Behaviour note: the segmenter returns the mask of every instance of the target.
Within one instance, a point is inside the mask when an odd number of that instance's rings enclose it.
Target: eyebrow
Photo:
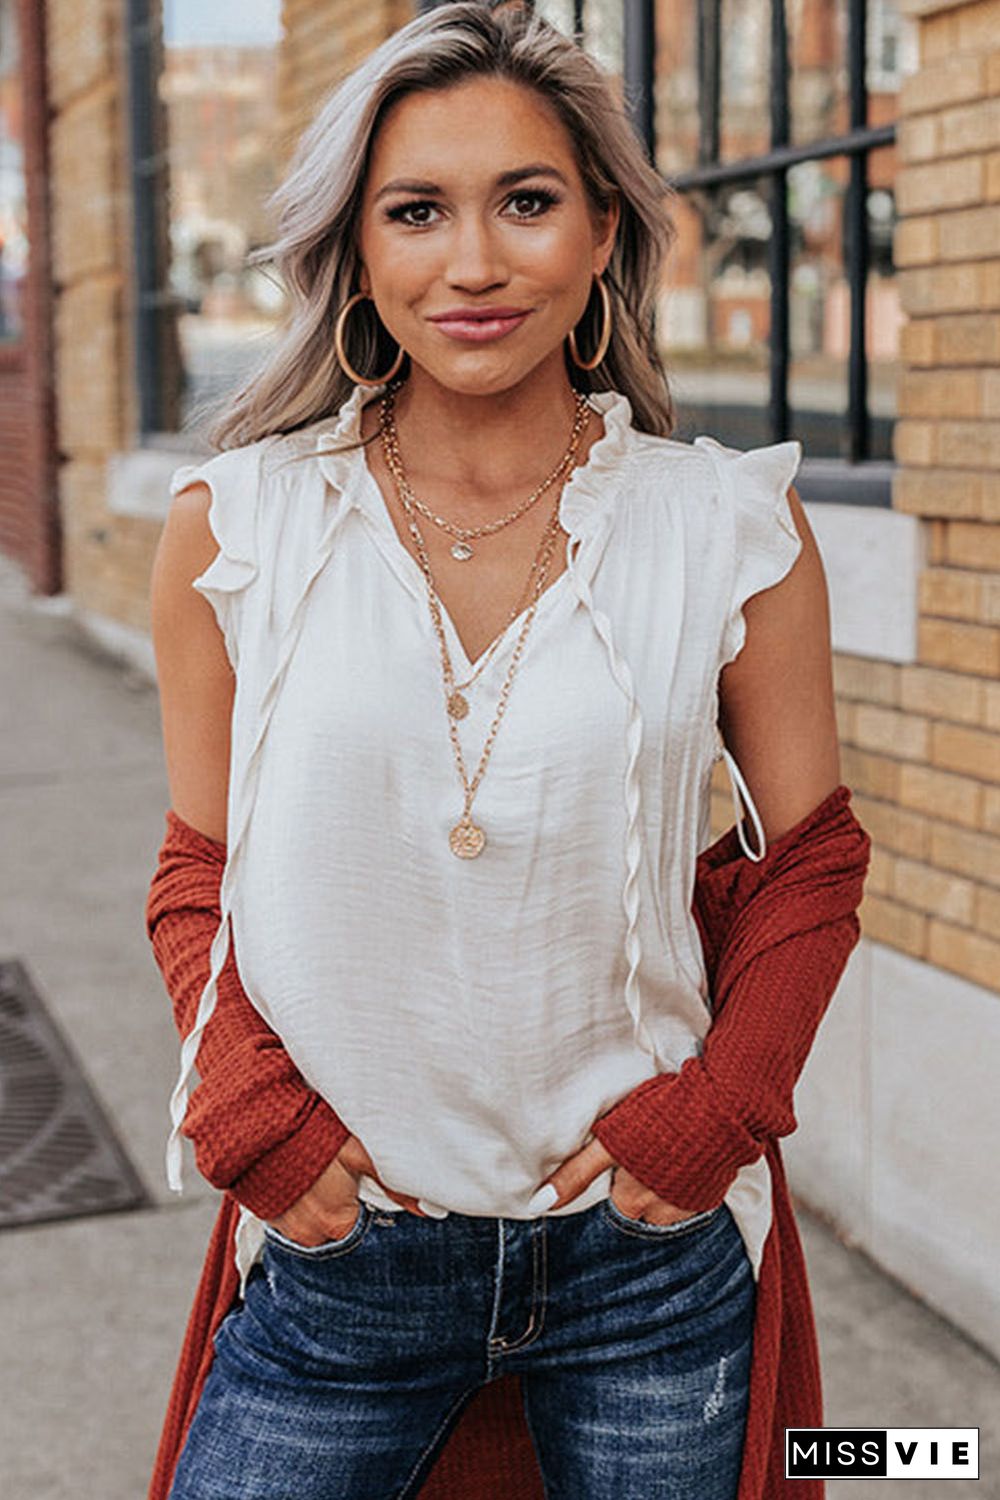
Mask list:
[[[535,163],[501,172],[496,179],[496,185],[502,188],[512,186],[526,179],[541,176],[557,180],[568,188],[569,184],[564,175],[556,168],[546,163]],[[383,197],[393,192],[404,192],[431,195],[440,194],[444,191],[439,185],[431,182],[412,179],[396,179],[385,185],[378,191],[372,201],[377,202]]]

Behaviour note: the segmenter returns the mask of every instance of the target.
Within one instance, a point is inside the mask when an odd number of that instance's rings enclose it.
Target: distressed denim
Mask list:
[[[308,1249],[267,1226],[263,1256],[215,1335],[213,1362],[177,1467],[170,1500],[399,1500],[416,1494],[465,1406],[481,1386],[510,1372],[520,1375],[525,1413],[549,1500],[736,1500],[745,1429],[756,1288],[743,1240],[726,1203],[665,1227],[631,1219],[607,1197],[584,1211],[525,1220],[460,1215],[424,1219],[360,1202],[357,1221],[344,1237]]]

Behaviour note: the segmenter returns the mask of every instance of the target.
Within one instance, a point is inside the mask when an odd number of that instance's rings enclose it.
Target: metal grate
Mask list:
[[[17,960],[0,961],[0,1228],[149,1205],[149,1197],[71,1050],[32,985],[24,966]]]

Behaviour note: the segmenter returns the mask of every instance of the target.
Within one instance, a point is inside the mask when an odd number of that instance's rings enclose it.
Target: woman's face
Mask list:
[[[601,224],[595,220],[565,127],[547,102],[533,90],[500,78],[474,78],[444,89],[405,95],[390,108],[374,141],[361,209],[358,246],[363,264],[359,287],[373,297],[382,322],[415,363],[446,388],[469,394],[500,392],[516,384],[548,358],[562,361],[560,344],[585,312],[593,281],[609,261],[618,221],[617,203]],[[484,322],[440,322],[441,314],[497,309],[498,318]]]

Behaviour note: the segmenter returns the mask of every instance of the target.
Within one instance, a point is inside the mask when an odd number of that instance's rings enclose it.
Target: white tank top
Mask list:
[[[222,917],[196,1022],[183,1044],[167,1154],[169,1184],[179,1191],[186,1086],[231,937],[245,990],[304,1076],[366,1146],[385,1185],[459,1213],[523,1218],[539,1182],[591,1138],[590,1123],[643,1080],[700,1053],[711,1004],[692,902],[697,854],[708,844],[711,765],[721,754],[730,773],[739,838],[748,858],[764,854],[761,820],[717,727],[717,674],[744,644],[743,601],[786,575],[802,547],[785,494],[802,456],[797,441],[737,453],[704,436],[690,444],[638,432],[623,393],[591,394],[606,428],[562,490],[559,519],[570,536],[567,570],[542,594],[472,813],[488,840],[478,858],[456,858],[447,840],[464,802],[448,730],[439,654],[422,571],[400,541],[363,451],[333,451],[360,434],[361,406],[383,392],[357,387],[333,419],[223,453],[174,473],[171,493],[199,479],[211,486],[210,524],[221,551],[194,586],[213,604],[236,674]],[[519,615],[471,689],[458,732],[468,775],[477,766],[523,618]],[[726,1196],[757,1274],[771,1215],[770,1172],[763,1157],[742,1168]],[[236,1245],[242,1278],[261,1248],[261,1224],[244,1208]],[[572,1202],[550,1213],[580,1212],[610,1193],[610,1167]],[[445,607],[441,611],[457,681],[473,673]],[[359,1196],[380,1209],[400,1207],[365,1174]],[[754,823],[756,847],[745,842],[739,792]]]

